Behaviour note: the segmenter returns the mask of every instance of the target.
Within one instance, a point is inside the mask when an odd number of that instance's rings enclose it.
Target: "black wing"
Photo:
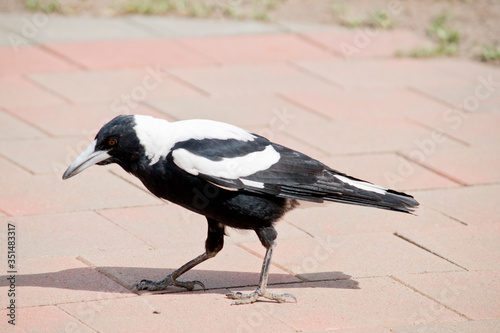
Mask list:
[[[200,140],[191,140],[177,143],[174,147],[172,153],[176,165],[187,172],[202,178],[222,188],[315,202],[331,201],[368,206],[405,212],[412,212],[418,204],[411,196],[357,179],[337,171],[306,155],[280,145],[272,143],[262,137],[255,135],[255,139],[251,141],[243,141],[235,139],[221,140],[208,139]]]

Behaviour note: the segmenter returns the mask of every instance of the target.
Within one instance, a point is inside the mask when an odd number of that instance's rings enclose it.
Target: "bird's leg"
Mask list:
[[[133,285],[131,289],[153,291],[164,290],[169,286],[173,286],[182,287],[190,291],[194,289],[195,285],[198,285],[204,289],[206,288],[203,283],[199,281],[178,281],[177,278],[197,265],[214,256],[223,248],[224,226],[216,221],[208,218],[208,233],[205,246],[206,252],[190,261],[185,264],[167,276],[163,280],[157,281],[147,280],[143,280],[139,283]]]
[[[232,303],[233,305],[246,304],[250,304],[256,302],[261,297],[276,301],[280,303],[286,302],[287,297],[296,301],[297,301],[294,295],[288,293],[282,294],[274,294],[267,291],[268,278],[272,255],[273,251],[277,244],[276,239],[277,233],[273,227],[269,227],[256,230],[256,231],[262,243],[267,249],[263,263],[258,288],[253,292],[249,294],[244,294],[239,292],[226,294],[227,297],[234,300]]]
[[[204,289],[206,288],[203,283],[197,280],[193,281],[178,281],[177,278],[187,271],[204,261],[210,258],[209,253],[205,253],[201,255],[188,262],[161,280],[157,281],[148,280],[144,279],[139,283],[133,285],[131,289],[141,290],[145,290],[154,291],[165,290],[169,286],[174,286],[186,288],[188,291],[193,290],[195,285],[199,284],[198,285]]]

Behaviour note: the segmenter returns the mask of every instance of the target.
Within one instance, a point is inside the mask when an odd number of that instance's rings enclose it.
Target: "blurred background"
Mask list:
[[[0,5],[0,12],[15,12],[38,11],[68,15],[84,14],[107,17],[128,14],[163,15],[204,18],[224,18],[238,20],[254,20],[268,22],[297,22],[335,25],[353,29],[364,27],[387,29],[409,29],[433,41],[433,47],[415,48],[405,55],[416,57],[459,56],[499,64],[500,60],[500,1],[496,0],[1,0]],[[398,11],[397,15],[392,15],[393,10]]]

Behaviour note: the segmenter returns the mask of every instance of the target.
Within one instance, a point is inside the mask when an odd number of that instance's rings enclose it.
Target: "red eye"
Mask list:
[[[109,139],[107,143],[109,147],[110,146],[113,146],[117,144],[118,143],[117,139]]]

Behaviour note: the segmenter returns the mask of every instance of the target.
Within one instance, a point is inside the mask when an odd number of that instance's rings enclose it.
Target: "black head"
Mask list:
[[[131,172],[137,167],[137,163],[144,154],[144,149],[140,143],[134,128],[135,126],[134,116],[130,115],[121,115],[116,117],[101,128],[96,136],[94,141],[82,152],[68,168],[64,174],[63,179],[69,178],[79,173],[89,167],[95,164],[104,165],[112,163],[116,163],[123,167],[126,171]]]

